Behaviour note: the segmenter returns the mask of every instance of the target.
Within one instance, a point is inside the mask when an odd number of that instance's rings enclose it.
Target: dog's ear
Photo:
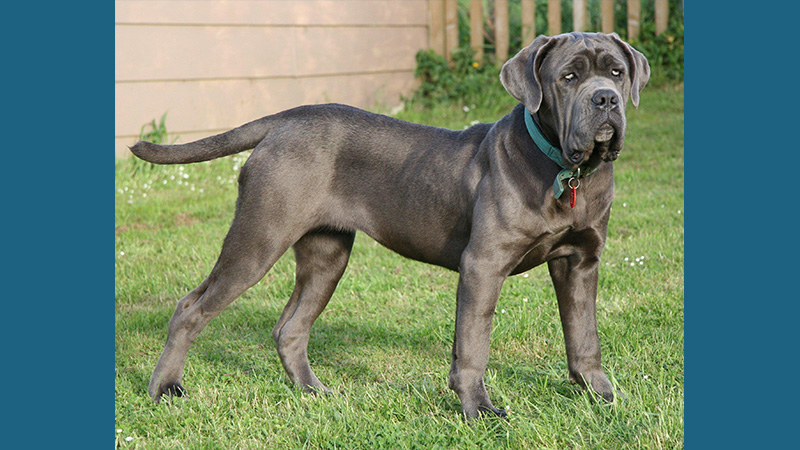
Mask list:
[[[500,75],[501,83],[510,95],[524,104],[531,113],[538,111],[542,100],[542,88],[538,72],[546,53],[557,40],[540,34],[529,46],[524,48],[516,55],[503,65]]]
[[[630,67],[631,89],[630,96],[634,107],[638,107],[639,101],[639,94],[649,80],[650,76],[650,67],[646,57],[640,52],[635,49],[629,44],[625,42],[615,33],[611,33],[610,36],[621,49],[627,58]]]

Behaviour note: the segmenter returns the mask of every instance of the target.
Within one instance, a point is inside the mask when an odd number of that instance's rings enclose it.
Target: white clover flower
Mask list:
[[[129,436],[125,438],[126,443],[127,442],[131,442],[134,438],[130,436]]]
[[[125,254],[125,252],[124,251],[120,251],[120,256],[124,256]]]
[[[467,106],[464,106],[463,109],[464,112],[469,112],[470,110],[471,109]]]
[[[524,273],[522,276],[524,277],[522,278],[528,278],[529,276],[529,274],[528,273]]]
[[[123,430],[121,429],[117,429],[116,432],[117,434],[122,433]]]
[[[501,313],[504,314],[506,314],[506,310],[505,309],[501,309]]]
[[[526,297],[524,297],[523,300],[523,302],[528,302],[529,299]]]

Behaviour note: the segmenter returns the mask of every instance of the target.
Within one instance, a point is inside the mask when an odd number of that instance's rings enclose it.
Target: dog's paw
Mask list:
[[[507,419],[508,415],[504,409],[496,408],[489,401],[488,404],[470,405],[462,405],[462,409],[463,417],[468,421],[472,421],[479,418],[486,418],[497,417]]]
[[[150,396],[156,403],[160,403],[161,397],[166,396],[171,398],[174,397],[182,397],[187,394],[187,390],[178,382],[161,385],[154,389],[150,389]]]
[[[503,409],[497,408],[493,407],[479,407],[478,410],[480,416],[482,417],[486,416],[491,417],[496,416],[507,420],[508,416],[507,412]]]
[[[326,397],[335,395],[331,390],[320,383],[318,386],[305,385],[302,390],[306,394],[310,394],[315,396],[319,396]]]
[[[614,388],[612,384],[604,372],[598,371],[578,375],[570,374],[570,380],[578,384],[587,390],[591,400],[599,402],[612,403],[617,399],[622,401],[625,397],[621,392]]]

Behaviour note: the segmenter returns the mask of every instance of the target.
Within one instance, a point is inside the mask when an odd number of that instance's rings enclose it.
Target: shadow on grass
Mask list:
[[[367,385],[378,383],[388,383],[400,390],[414,390],[433,395],[433,391],[447,392],[446,375],[450,362],[452,323],[431,320],[410,322],[400,317],[389,319],[385,317],[368,318],[332,313],[323,315],[312,327],[309,345],[309,357],[312,367],[323,382],[336,393],[342,384]],[[219,378],[234,386],[239,383],[260,382],[246,380],[252,377],[279,380],[287,386],[291,384],[280,363],[271,333],[284,305],[266,305],[246,301],[231,306],[204,330],[190,350],[187,366],[187,374],[195,373],[202,378]],[[162,305],[119,312],[117,341],[138,340],[136,344],[120,344],[120,351],[127,354],[118,363],[122,378],[145,396],[150,374],[166,339],[168,321],[174,309]],[[545,396],[558,396],[574,401],[584,395],[582,389],[568,381],[566,361],[526,361],[517,355],[501,353],[495,350],[490,355],[489,369],[494,372],[498,384],[527,386]],[[447,401],[439,406],[445,409],[459,409],[457,398],[447,395]]]
[[[436,330],[424,326],[385,320],[375,322],[358,318],[329,315],[312,326],[309,344],[309,353],[312,369],[331,372],[358,383],[370,383],[387,378],[386,371],[408,359],[414,359],[417,367],[430,360],[449,367],[449,342],[442,342],[436,336]],[[187,369],[197,359],[225,374],[248,374],[277,371],[282,372],[271,331],[281,312],[282,307],[256,309],[251,306],[232,308],[213,320],[200,335],[189,351]],[[121,370],[130,375],[134,359],[144,356],[155,364],[166,338],[169,318],[173,308],[158,307],[119,312],[117,328],[118,353],[128,354],[118,361]],[[134,383],[149,381],[149,374],[137,374]],[[126,367],[125,359],[132,366]],[[438,324],[427,322],[431,327]]]

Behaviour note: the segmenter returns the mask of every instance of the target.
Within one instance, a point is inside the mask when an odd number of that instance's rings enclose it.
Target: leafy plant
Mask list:
[[[648,58],[652,73],[652,83],[659,84],[670,81],[683,81],[684,63],[684,30],[683,9],[676,5],[678,1],[670,1],[670,14],[667,28],[661,35],[656,35],[653,11],[642,9],[642,25],[639,38],[627,40]]]
[[[460,105],[485,104],[498,94],[502,95],[503,89],[499,82],[499,66],[492,64],[485,64],[474,59],[473,52],[466,44],[462,46],[452,53],[452,62],[448,63],[443,56],[437,54],[431,50],[422,50],[416,54],[417,66],[415,70],[415,75],[421,83],[418,89],[410,98],[410,102],[428,108],[439,103],[452,103]]]
[[[430,108],[439,104],[476,105],[491,106],[499,95],[505,95],[499,80],[500,67],[504,61],[495,61],[495,52],[493,15],[494,1],[487,0],[484,5],[484,61],[476,60],[469,41],[470,29],[469,13],[470,1],[460,0],[458,4],[459,48],[454,51],[450,62],[430,49],[417,52],[415,76],[420,80],[420,87],[406,102],[425,108]],[[681,0],[670,0],[668,29],[657,37],[655,31],[654,4],[653,0],[645,0],[641,6],[642,24],[639,37],[635,39],[627,39],[627,13],[626,2],[615,1],[615,31],[647,56],[652,72],[651,85],[683,80],[684,58],[684,31],[683,8]],[[521,9],[519,0],[510,0],[509,5],[510,56],[514,54],[530,42],[521,42]],[[601,26],[600,0],[590,0],[587,4],[587,30],[599,30]],[[536,26],[537,34],[547,33],[547,2],[538,1],[536,5]],[[572,29],[572,0],[565,0],[562,5],[562,30]]]
[[[154,118],[151,122],[143,125],[140,130],[140,135],[139,139],[154,143],[161,144],[166,142],[168,134],[165,124],[167,113],[165,112],[162,116],[158,124],[156,122]],[[148,127],[150,127],[150,131],[145,132]]]
[[[168,142],[168,135],[165,123],[167,113],[165,112],[158,123],[154,119],[149,123],[145,123],[140,130],[139,141],[145,141],[157,144],[173,143],[177,140],[177,136],[172,142]],[[133,176],[140,174],[148,174],[152,172],[155,166],[155,164],[133,157],[131,167]]]

